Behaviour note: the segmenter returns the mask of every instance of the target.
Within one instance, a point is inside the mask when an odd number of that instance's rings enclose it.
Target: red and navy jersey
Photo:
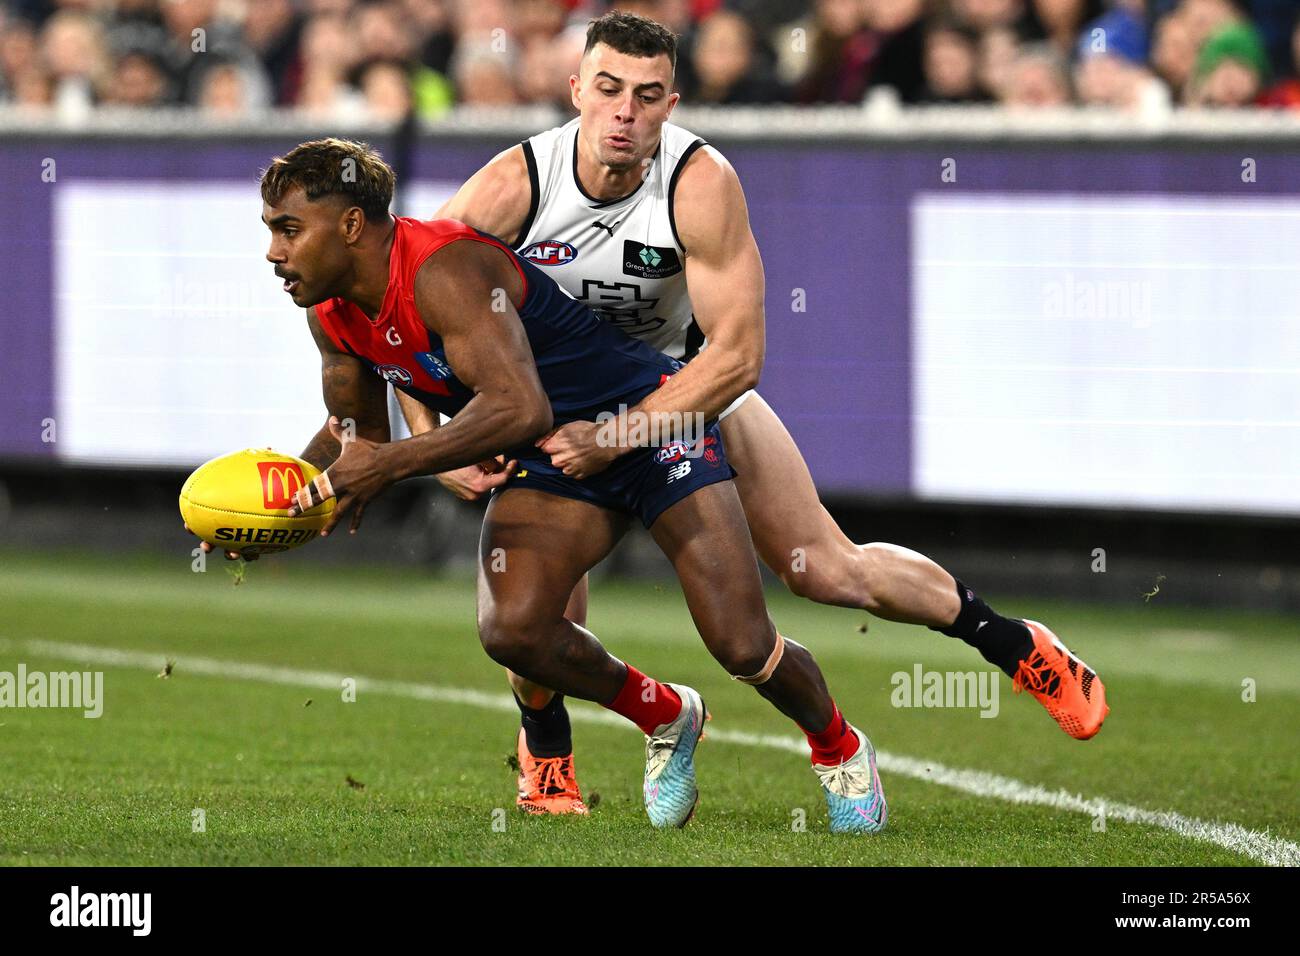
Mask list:
[[[398,216],[395,221],[388,287],[380,312],[373,322],[353,303],[336,297],[315,307],[321,327],[338,348],[361,359],[387,381],[429,407],[448,416],[456,414],[474,395],[447,362],[440,337],[430,331],[419,315],[414,300],[414,280],[419,267],[444,245],[457,240],[479,241],[496,247],[509,257],[524,282],[523,302],[518,310],[556,425],[578,420],[594,421],[600,412],[617,412],[619,404],[633,406],[680,368],[682,364],[603,321],[584,304],[572,298],[539,269],[517,256],[506,244],[453,219],[422,221]]]

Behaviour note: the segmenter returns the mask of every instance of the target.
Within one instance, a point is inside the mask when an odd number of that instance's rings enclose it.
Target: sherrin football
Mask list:
[[[295,493],[318,475],[320,471],[306,461],[266,449],[246,449],[209,460],[192,473],[181,488],[179,503],[184,522],[195,535],[222,550],[237,552],[244,556],[286,551],[315,539],[333,511],[333,498],[294,518],[287,515]]]

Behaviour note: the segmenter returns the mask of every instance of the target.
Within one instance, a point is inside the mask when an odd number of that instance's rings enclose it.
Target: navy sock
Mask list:
[[[1014,676],[1021,660],[1028,656],[1034,645],[1028,627],[1020,620],[1006,618],[994,611],[967,586],[957,579],[956,586],[961,605],[957,618],[951,625],[942,628],[934,627],[929,628],[962,640],[973,647],[989,662],[996,666],[1009,676]]]
[[[529,752],[538,758],[561,757],[572,753],[571,727],[569,716],[565,707],[563,695],[556,693],[544,708],[538,709],[529,708],[515,697],[521,713],[521,720]]]

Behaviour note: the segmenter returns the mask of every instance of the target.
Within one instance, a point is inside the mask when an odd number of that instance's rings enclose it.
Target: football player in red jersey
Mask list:
[[[272,162],[262,178],[263,220],[272,233],[267,257],[295,303],[304,308],[322,359],[323,392],[329,418],[301,455],[324,471],[295,498],[298,511],[337,499],[323,537],[345,519],[355,532],[367,503],[401,478],[449,471],[505,453],[522,465],[487,507],[480,547],[478,631],[491,658],[537,684],[601,704],[632,721],[647,735],[644,805],[654,826],[683,826],[693,813],[697,797],[693,756],[708,714],[698,693],[686,685],[661,683],[607,653],[590,631],[564,617],[570,594],[589,569],[608,554],[636,516],[673,564],[694,621],[708,649],[734,678],[750,685],[805,731],[836,832],[871,833],[884,828],[887,813],[871,743],[839,713],[810,651],[778,634],[766,610],[755,556],[717,425],[686,442],[699,456],[682,460],[680,439],[629,451],[597,477],[582,481],[563,474],[534,443],[556,426],[640,403],[681,365],[603,321],[497,239],[451,219],[423,222],[390,216],[393,171],[365,144],[323,140],[305,144]],[[451,421],[411,439],[390,441],[385,381]]]

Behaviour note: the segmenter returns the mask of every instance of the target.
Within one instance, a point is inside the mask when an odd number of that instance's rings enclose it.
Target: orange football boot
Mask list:
[[[517,746],[520,769],[518,788],[517,806],[528,814],[569,814],[586,815],[590,812],[582,799],[574,770],[572,753],[563,757],[537,758],[527,748],[525,732],[520,728]]]
[[[1102,682],[1095,672],[1065,647],[1051,630],[1036,621],[1024,620],[1031,633],[1034,647],[1026,659],[1022,660],[1013,679],[1013,692],[1018,693],[1025,689],[1040,702],[1066,733],[1079,740],[1089,739],[1099,731],[1109,711]]]

